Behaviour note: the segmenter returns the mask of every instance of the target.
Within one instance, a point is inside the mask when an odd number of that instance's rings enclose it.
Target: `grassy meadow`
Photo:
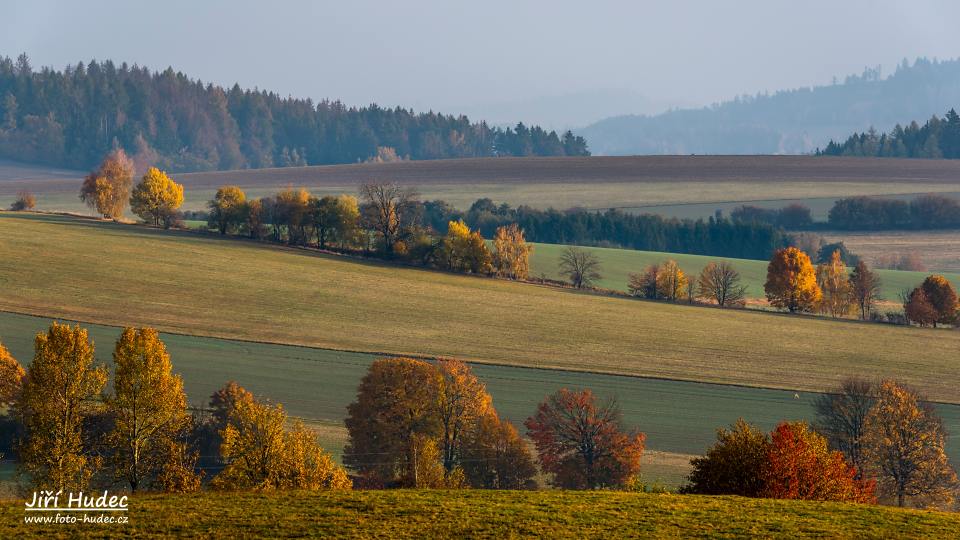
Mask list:
[[[956,389],[960,376],[956,366],[960,332],[899,327],[791,315],[666,304],[403,267],[245,241],[58,216],[0,213],[0,310],[116,325],[153,325],[162,331],[364,352],[452,356],[475,362],[822,392],[853,373],[869,377],[896,377],[919,388],[936,401],[960,402]]]
[[[189,537],[358,538],[512,538],[521,537],[574,538],[699,537],[722,538],[949,538],[960,529],[959,514],[862,505],[721,497],[661,495],[617,492],[541,492],[468,490],[461,491],[393,490],[385,491],[252,493],[135,496],[129,501],[128,525],[41,525],[24,523],[22,501],[11,499],[0,501],[0,538],[99,538],[106,534],[143,538]]]
[[[687,274],[695,277],[705,265],[712,261],[727,260],[740,272],[751,298],[764,298],[763,285],[766,279],[768,261],[740,259],[695,255],[652,252],[623,249],[584,247],[595,254],[601,262],[601,273],[603,277],[598,283],[600,287],[623,291],[627,289],[628,274],[641,271],[648,265],[674,259]],[[878,270],[882,283],[881,295],[886,301],[899,302],[898,293],[902,290],[916,288],[930,272],[918,272]],[[562,279],[558,271],[560,255],[568,246],[552,244],[534,244],[534,250],[531,260],[531,275],[536,276],[544,275],[549,278]],[[946,273],[946,277],[960,288],[960,273]],[[853,247],[855,253],[860,253]]]

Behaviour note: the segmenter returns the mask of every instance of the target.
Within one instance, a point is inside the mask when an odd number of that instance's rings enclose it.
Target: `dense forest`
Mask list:
[[[615,210],[601,212],[582,210],[540,210],[525,206],[514,208],[504,203],[498,205],[489,199],[478,199],[466,213],[459,213],[443,201],[431,201],[424,203],[424,223],[441,232],[445,231],[449,220],[462,218],[472,228],[478,229],[484,237],[491,238],[498,227],[515,223],[525,232],[527,240],[541,243],[588,245],[626,248],[639,250],[708,255],[753,259],[767,259],[776,249],[787,246],[789,239],[780,226],[756,221],[738,221],[718,216],[703,220],[676,219],[649,214],[630,214]]]
[[[507,130],[469,121],[468,117],[377,106],[349,107],[338,101],[285,98],[271,91],[242,89],[237,85],[227,89],[193,79],[170,68],[160,72],[110,61],[79,63],[59,71],[49,68],[34,70],[25,54],[15,60],[0,56],[0,157],[35,163],[80,168],[93,167],[110,149],[120,146],[133,156],[139,169],[152,164],[173,172],[312,165],[377,160],[539,155],[544,156],[589,155],[585,140],[568,132],[563,135],[520,124]]]
[[[921,58],[912,63],[905,60],[887,77],[879,67],[865,69],[862,74],[849,76],[832,84],[744,96],[703,108],[674,110],[652,116],[627,115],[610,118],[576,131],[589,140],[593,153],[603,155],[661,154],[793,154],[810,153],[831,139],[866,130],[872,125],[884,131],[905,120],[928,118],[960,103],[960,60],[937,61]]]
[[[960,159],[960,116],[954,109],[950,109],[942,119],[935,115],[920,126],[915,120],[905,127],[898,124],[888,133],[879,134],[872,128],[865,132],[855,133],[841,143],[831,140],[823,150],[817,149],[817,155],[886,157],[934,158]]]

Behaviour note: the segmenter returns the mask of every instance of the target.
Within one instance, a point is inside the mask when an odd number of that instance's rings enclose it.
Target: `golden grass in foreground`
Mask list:
[[[0,507],[0,538],[100,538],[104,537],[277,538],[325,537],[384,538],[544,537],[549,538],[704,537],[723,538],[951,538],[960,530],[960,515],[872,506],[720,497],[634,494],[618,492],[574,492],[420,491],[403,490],[331,493],[323,492],[204,494],[173,496],[139,496],[131,499],[128,525],[40,525],[24,523],[22,501],[7,500]]]
[[[664,304],[578,293],[566,290],[359,261],[243,241],[46,215],[0,213],[0,309],[116,325],[151,325],[165,331],[361,351],[454,356],[473,361],[793,389],[823,391],[849,375],[897,377],[924,390],[935,401],[958,402],[960,331],[928,330],[774,314]]]

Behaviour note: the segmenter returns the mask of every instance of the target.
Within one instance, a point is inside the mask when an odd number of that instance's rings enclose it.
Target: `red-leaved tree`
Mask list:
[[[874,481],[861,481],[856,479],[856,469],[847,462],[841,452],[828,450],[826,439],[812,430],[803,422],[782,422],[771,433],[766,467],[764,496],[771,498],[876,503]]]
[[[643,433],[625,431],[622,425],[622,414],[614,399],[598,405],[591,390],[573,391],[563,389],[548,397],[539,405],[536,414],[526,420],[527,434],[534,441],[542,470],[553,475],[553,485],[569,489],[591,489],[623,486],[638,474],[645,438]]]

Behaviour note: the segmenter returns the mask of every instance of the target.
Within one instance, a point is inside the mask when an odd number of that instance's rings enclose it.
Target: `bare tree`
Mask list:
[[[741,276],[729,262],[722,261],[718,263],[712,262],[702,269],[697,281],[698,291],[698,297],[709,299],[716,302],[719,307],[741,306],[745,303],[747,287],[741,284]]]
[[[850,276],[849,281],[852,289],[853,297],[859,310],[861,319],[866,320],[868,319],[873,308],[875,301],[880,298],[881,283],[879,277],[875,272],[871,271],[865,262],[861,260],[857,264]]]
[[[566,275],[573,286],[577,288],[586,288],[592,286],[596,280],[601,279],[600,268],[600,260],[593,254],[580,248],[572,247],[567,247],[561,255],[559,268],[561,272]]]
[[[387,255],[393,254],[395,244],[401,237],[405,228],[411,224],[412,214],[412,205],[418,195],[414,189],[402,186],[394,182],[382,183],[372,183],[363,183],[360,188],[360,193],[366,207],[365,217],[369,224],[380,236],[383,242],[383,249]]]
[[[814,406],[817,416],[815,427],[827,440],[832,448],[841,451],[856,470],[858,479],[863,477],[865,462],[863,452],[863,441],[867,416],[876,401],[876,386],[868,381],[853,377],[843,381],[836,393],[824,394],[815,401]]]

